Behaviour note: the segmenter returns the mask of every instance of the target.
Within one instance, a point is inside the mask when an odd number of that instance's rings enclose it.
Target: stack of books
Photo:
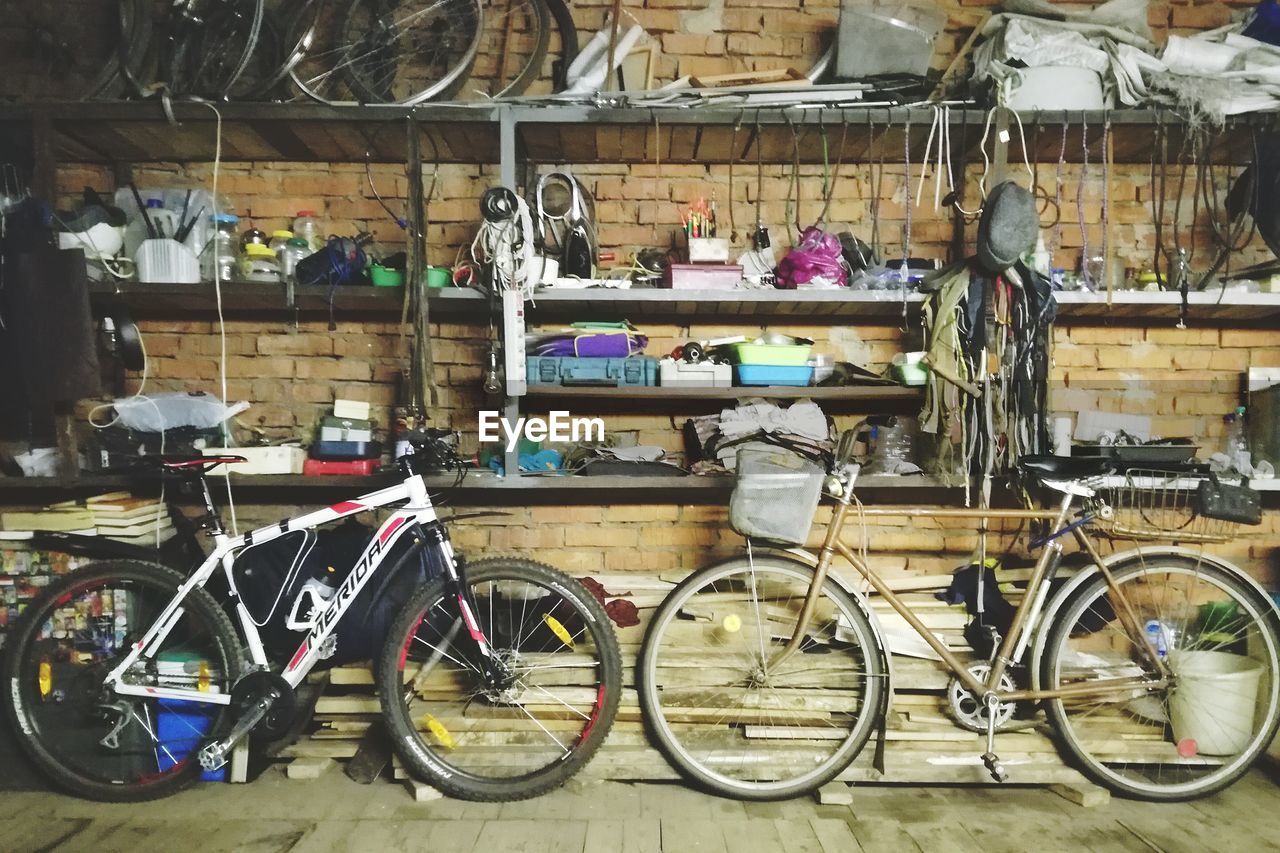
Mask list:
[[[0,525],[6,531],[43,531],[64,532],[91,535],[96,533],[93,515],[88,508],[72,501],[52,505],[36,511],[7,511],[0,513]]]
[[[117,492],[86,499],[86,508],[91,514],[93,523],[98,535],[115,540],[143,545],[166,541],[176,534],[167,507],[155,498],[138,498],[124,492]]]

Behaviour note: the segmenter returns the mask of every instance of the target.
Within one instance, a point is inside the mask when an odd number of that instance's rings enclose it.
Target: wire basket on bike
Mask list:
[[[1099,490],[1099,498],[1111,511],[1110,518],[1102,517],[1098,519],[1099,526],[1113,538],[1147,540],[1202,542],[1225,542],[1235,537],[1238,522],[1204,514],[1199,491],[1201,483],[1208,482],[1204,475],[1189,471],[1149,469],[1130,469],[1123,475],[1119,484],[1105,486]]]
[[[737,452],[735,487],[730,500],[729,519],[732,529],[746,537],[794,545],[804,544],[807,540],[821,494],[825,471],[820,465],[798,453],[769,444],[752,443],[741,446]]]

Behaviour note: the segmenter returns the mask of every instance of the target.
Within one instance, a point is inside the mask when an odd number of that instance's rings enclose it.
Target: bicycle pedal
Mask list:
[[[991,752],[987,752],[982,755],[982,760],[986,768],[994,781],[1002,783],[1008,780],[1008,774],[996,754]]]

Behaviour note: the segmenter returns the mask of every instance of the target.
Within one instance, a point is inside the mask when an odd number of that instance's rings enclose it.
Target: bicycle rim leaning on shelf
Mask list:
[[[176,572],[149,564],[121,560],[90,564],[60,581],[26,609],[9,637],[4,664],[4,707],[25,752],[57,785],[79,796],[108,801],[148,800],[172,793],[195,780],[201,771],[193,752],[227,723],[227,706],[118,695],[104,687],[104,678],[150,627],[184,580]],[[183,613],[154,657],[141,661],[123,677],[126,683],[229,694],[239,669],[239,644],[229,620],[207,593],[197,588],[184,601]]]
[[[1241,777],[1272,740],[1280,717],[1280,627],[1274,605],[1238,574],[1195,558],[1159,556],[1112,569],[1122,597],[1114,595],[1101,575],[1089,579],[1052,613],[1040,659],[1041,687],[1049,689],[1115,678],[1160,678],[1156,668],[1141,651],[1147,643],[1168,663],[1170,686],[1049,701],[1046,707],[1065,751],[1088,777],[1122,795],[1146,800],[1181,801],[1214,793]],[[1121,617],[1122,600],[1131,607],[1143,635],[1135,638]]]
[[[452,96],[463,85],[475,61],[484,31],[485,13],[479,0],[355,0],[347,5],[329,0],[320,14],[314,43],[289,74],[303,94],[325,103],[350,102],[411,105]]]
[[[468,593],[479,628],[509,675],[498,683],[485,683],[479,648],[464,622],[456,600],[440,581],[419,591],[404,607],[390,630],[377,673],[383,713],[398,753],[412,773],[451,795],[467,799],[496,801],[529,798],[562,784],[591,759],[611,728],[621,694],[622,674],[617,642],[605,610],[580,583],[544,564],[513,558],[492,558],[469,564],[466,570]]]
[[[793,635],[814,574],[807,565],[767,556],[737,559],[699,571],[680,584],[659,607],[648,629],[637,673],[643,712],[663,753],[683,774],[712,792],[743,799],[782,799],[816,789],[842,772],[865,745],[881,710],[888,679],[875,633],[860,606],[831,578],[826,579],[798,651],[780,663],[770,663]]]
[[[174,94],[219,99],[227,97],[251,63],[256,49],[264,15],[264,0],[217,0],[202,7],[199,23],[190,23],[173,45],[168,61],[163,64],[167,83]]]

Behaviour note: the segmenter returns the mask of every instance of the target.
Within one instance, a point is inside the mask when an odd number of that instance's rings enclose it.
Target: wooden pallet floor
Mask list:
[[[984,737],[958,727],[947,714],[944,692],[949,677],[938,662],[896,654],[893,661],[894,696],[885,738],[883,771],[874,768],[875,737],[839,779],[847,782],[992,784],[979,756],[985,749]],[[635,781],[675,780],[679,777],[647,739],[634,683],[634,664],[650,617],[680,576],[621,575],[596,577],[613,597],[625,598],[636,605],[641,624],[617,630],[624,663],[625,685],[616,721],[605,745],[582,774],[584,778]],[[329,683],[316,706],[311,733],[283,753],[284,757],[299,759],[347,759],[354,756],[369,725],[379,719],[379,706],[369,668],[349,665],[328,672]],[[998,738],[997,749],[1015,783],[1081,786],[1087,784],[1081,774],[1065,765],[1043,724],[1032,720]],[[949,581],[949,577],[904,577],[894,582],[929,628],[958,650],[966,647],[960,633],[967,618],[962,608],[948,606],[934,599],[933,592]],[[910,631],[901,619],[873,598],[873,604],[887,633],[898,638]],[[821,704],[847,701],[829,696],[835,691],[797,691],[804,707],[822,706],[815,713],[826,713],[831,708]],[[507,762],[517,760],[515,748],[502,740],[502,720],[485,721],[494,731],[495,755]],[[700,628],[696,622],[679,627],[689,632],[691,665],[699,663]],[[551,687],[571,703],[576,690],[570,677],[564,687]],[[406,776],[396,761],[396,776]]]

